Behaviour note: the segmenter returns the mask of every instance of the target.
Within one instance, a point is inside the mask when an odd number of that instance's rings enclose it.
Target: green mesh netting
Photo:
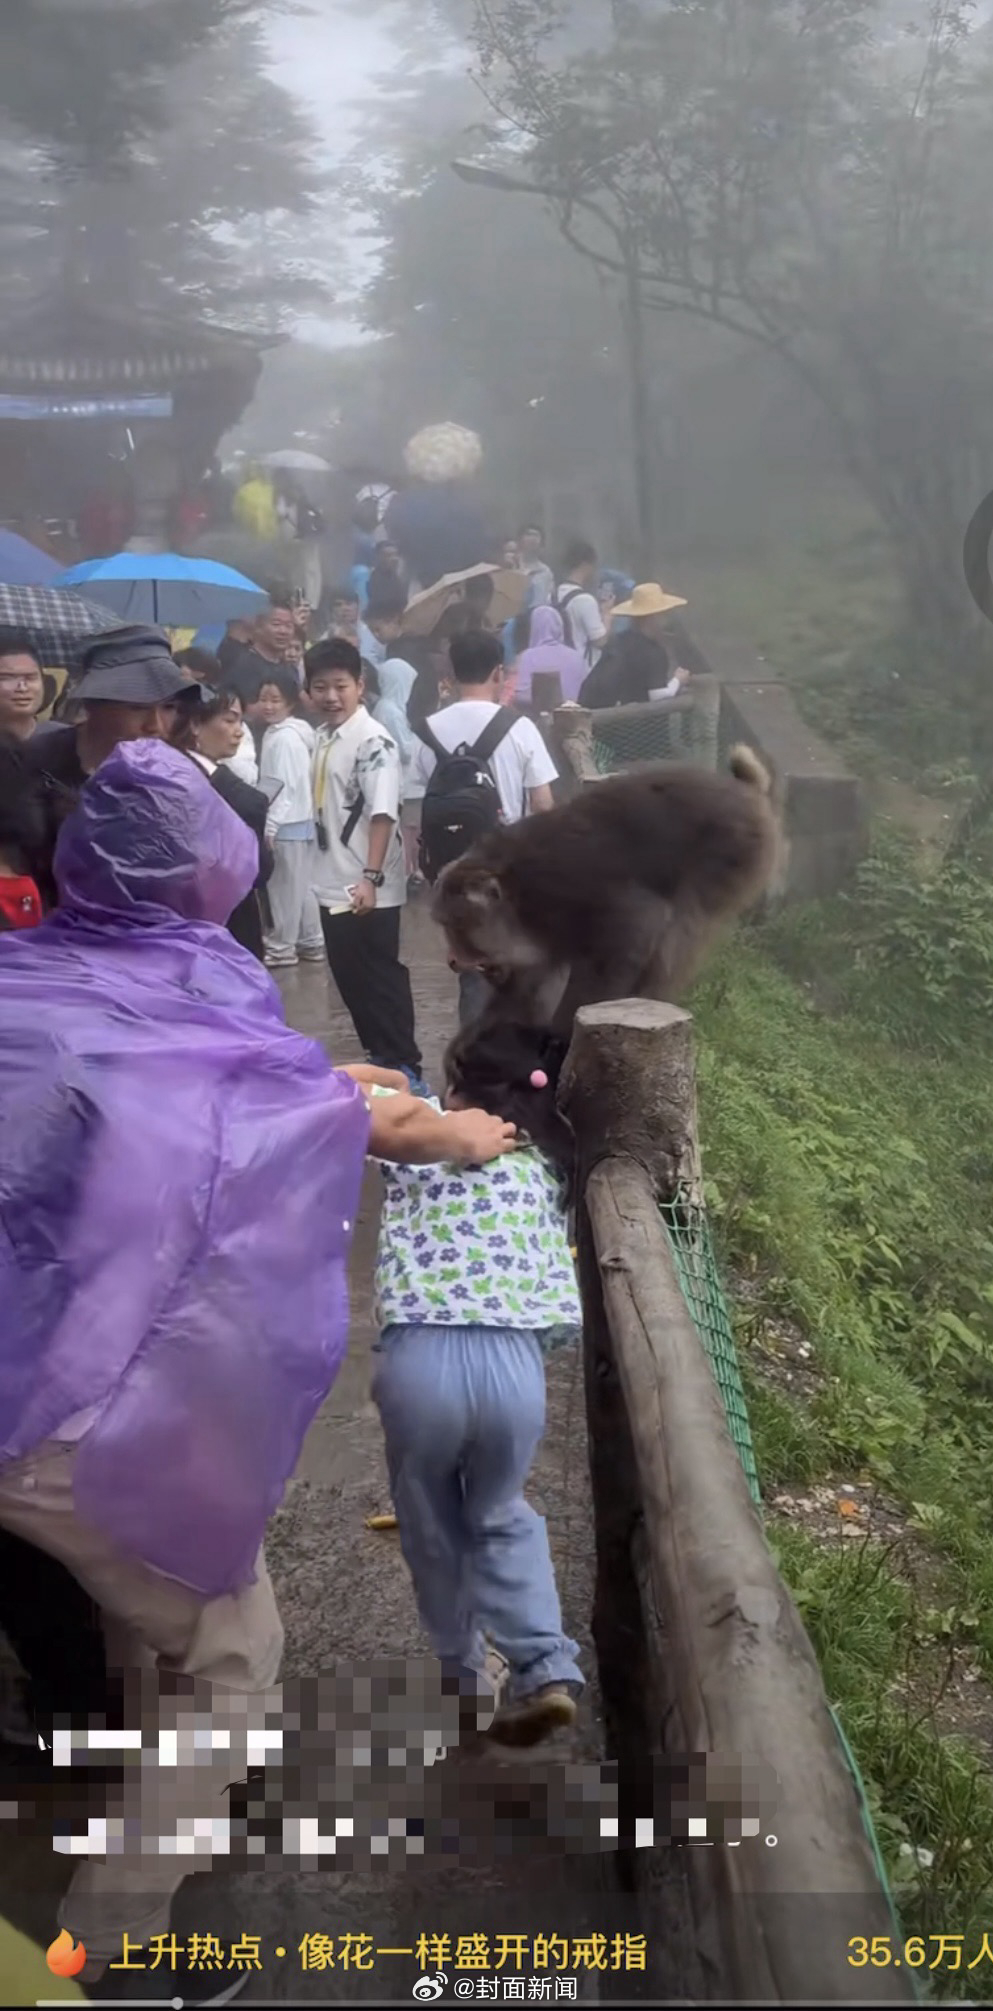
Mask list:
[[[704,706],[671,706],[661,702],[649,709],[635,709],[620,707],[612,712],[596,712],[593,727],[593,754],[599,773],[612,773],[642,762],[665,761],[688,763],[713,768],[717,767],[717,722]]]
[[[740,1456],[753,1501],[761,1513],[761,1491],[738,1356],[705,1208],[685,1192],[660,1209],[684,1298],[702,1342],[723,1399],[729,1431]],[[869,1807],[865,1784],[837,1713],[831,1708],[831,1717],[858,1796],[861,1818],[898,1940],[902,1932]],[[920,2000],[922,1994],[915,1978],[911,1978],[914,1995]]]
[[[705,1210],[702,1206],[686,1199],[662,1206],[662,1214],[683,1294],[707,1354],[724,1403],[729,1430],[738,1451],[755,1505],[761,1505],[761,1492],[738,1358]]]

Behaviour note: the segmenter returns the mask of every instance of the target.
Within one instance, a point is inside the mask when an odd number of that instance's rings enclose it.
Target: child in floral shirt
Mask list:
[[[394,1509],[424,1626],[443,1665],[466,1690],[485,1692],[486,1636],[509,1664],[507,1698],[490,1734],[506,1744],[531,1745],[574,1719],[581,1681],[576,1644],[565,1637],[544,1520],[524,1500],[523,1489],[545,1425],[544,1350],[578,1333],[582,1313],[565,1224],[572,1140],[555,1106],[555,1085],[565,1047],[532,1028],[497,1026],[460,1035],[448,1058],[448,1108],[479,1107],[517,1123],[523,1147],[488,1168],[387,1166],[377,1273],[377,1302],[381,1336],[373,1392],[383,1424]]]

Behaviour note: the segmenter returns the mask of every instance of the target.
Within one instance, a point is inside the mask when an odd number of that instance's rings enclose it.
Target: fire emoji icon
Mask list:
[[[62,1930],[47,1950],[46,1962],[53,1975],[63,1979],[70,1979],[79,1975],[86,1962],[86,1950],[82,1943],[75,1943],[67,1930]]]

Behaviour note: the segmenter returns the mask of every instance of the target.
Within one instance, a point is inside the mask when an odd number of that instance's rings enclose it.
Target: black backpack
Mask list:
[[[517,714],[503,707],[471,746],[463,742],[449,753],[438,741],[427,722],[415,728],[419,737],[435,756],[437,764],[426,787],[422,808],[420,847],[420,864],[427,882],[433,885],[445,867],[459,858],[477,841],[498,827],[502,820],[500,795],[488,763],[516,722]]]
[[[568,611],[570,604],[588,590],[574,585],[557,595],[554,604],[555,609],[562,619],[565,644],[572,649],[576,647],[573,625]],[[588,645],[583,653],[587,661],[591,658]]]

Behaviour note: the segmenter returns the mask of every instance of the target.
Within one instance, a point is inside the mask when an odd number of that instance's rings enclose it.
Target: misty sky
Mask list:
[[[398,46],[391,31],[388,7],[378,5],[372,18],[364,18],[354,5],[338,4],[338,0],[315,0],[314,18],[281,21],[270,32],[274,72],[280,82],[300,94],[314,118],[332,160],[346,157],[359,136],[358,102],[370,95],[376,77],[393,69],[398,59]],[[308,318],[299,324],[298,333],[308,341],[339,343],[362,339],[358,325],[343,319],[319,320]],[[355,260],[358,271],[369,258],[368,249],[356,246]]]
[[[402,50],[391,29],[389,0],[378,0],[370,15],[364,15],[356,0],[309,0],[314,12],[310,17],[278,21],[270,31],[274,73],[282,83],[301,95],[321,132],[331,160],[345,158],[360,135],[359,103],[373,92],[376,78],[395,68]],[[339,318],[324,320],[309,318],[299,324],[298,333],[308,341],[337,344],[364,338],[358,324]],[[921,0],[886,0],[885,18],[899,31],[909,19],[920,22]],[[973,27],[993,23],[993,0],[975,0]],[[360,276],[371,257],[367,247],[359,245],[356,234],[355,269]],[[430,0],[424,0],[423,14],[431,16]]]
[[[365,92],[373,75],[390,67],[394,54],[385,10],[366,21],[350,8],[334,6],[333,0],[326,0],[327,23],[319,17],[279,22],[270,33],[278,79],[301,94],[313,111],[332,151],[345,153],[356,135],[348,115],[351,102]]]

